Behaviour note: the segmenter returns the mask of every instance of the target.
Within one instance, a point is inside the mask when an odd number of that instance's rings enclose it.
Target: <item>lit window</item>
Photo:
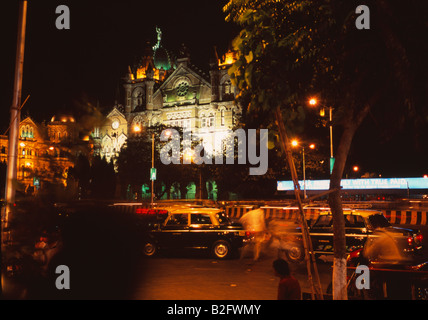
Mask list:
[[[215,122],[215,118],[212,116],[213,117],[209,117],[207,120],[207,127],[213,127]]]
[[[231,83],[230,81],[226,81],[224,84],[224,92],[226,95],[231,94]]]

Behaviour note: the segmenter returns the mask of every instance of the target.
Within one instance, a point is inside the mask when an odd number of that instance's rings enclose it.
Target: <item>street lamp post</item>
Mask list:
[[[15,199],[16,192],[15,181],[17,177],[18,143],[20,115],[21,97],[23,74],[24,52],[25,44],[27,8],[27,0],[23,1],[20,1],[16,54],[15,67],[15,75],[14,82],[13,101],[10,110],[10,125],[8,151],[8,156],[6,178],[5,197],[6,201],[5,210],[2,219],[4,222],[3,228],[8,228],[10,215]]]
[[[332,174],[332,172],[334,164],[333,143],[333,134],[332,117],[333,109],[331,106],[326,108],[330,109],[329,110],[329,121],[330,141],[330,174]],[[309,105],[314,106],[315,106],[318,104],[318,100],[315,98],[311,98],[309,101]],[[323,111],[322,114],[324,114]]]
[[[332,109],[333,109],[330,105],[329,110],[329,114],[330,140],[330,175],[332,172],[334,163],[333,146],[333,134],[332,117]]]
[[[306,173],[305,154],[305,148],[306,147],[302,146],[302,163],[303,175],[304,193],[304,199],[308,198],[307,197],[306,188]],[[296,140],[292,140],[292,142],[291,142],[293,147],[297,147],[299,144],[300,143]],[[315,149],[315,144],[311,143],[309,146],[310,149]]]
[[[200,167],[198,168],[199,182],[199,200],[202,200],[202,172]],[[185,151],[184,156],[189,162],[192,162],[195,156],[195,154],[193,150],[187,150],[189,151]],[[195,194],[195,199],[196,197],[196,192]],[[196,182],[195,185],[196,187]]]
[[[305,167],[305,149],[303,146],[302,150],[303,166],[303,174],[304,190],[304,199],[308,198],[307,197],[306,192],[306,177],[305,170],[306,172]]]

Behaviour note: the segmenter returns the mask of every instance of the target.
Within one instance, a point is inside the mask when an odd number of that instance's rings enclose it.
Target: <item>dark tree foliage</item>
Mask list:
[[[105,158],[95,157],[92,161],[91,170],[90,193],[92,198],[103,199],[111,199],[115,197],[116,185],[116,175],[113,162],[107,162]]]
[[[228,20],[236,23],[243,29],[233,43],[240,57],[229,71],[233,82],[238,88],[239,98],[246,108],[246,116],[255,123],[273,128],[276,110],[280,109],[288,132],[294,133],[309,112],[306,103],[309,96],[316,96],[323,106],[334,108],[333,124],[339,138],[335,146],[335,163],[330,181],[331,194],[328,201],[333,213],[335,238],[334,255],[338,262],[345,260],[345,244],[344,223],[340,193],[340,183],[353,140],[358,128],[369,119],[378,123],[377,137],[371,137],[371,143],[384,140],[398,129],[411,129],[417,136],[426,131],[428,110],[427,105],[427,83],[425,75],[428,69],[425,54],[427,44],[420,39],[428,30],[426,21],[427,3],[413,0],[406,2],[405,7],[401,2],[382,0],[361,2],[336,0],[318,1],[303,0],[289,1],[258,0],[252,1],[232,0],[224,7]],[[355,10],[362,3],[370,9],[370,30],[359,30],[355,25],[358,15]],[[335,287],[336,297],[345,298],[343,288]],[[346,275],[342,268],[340,276],[333,277],[342,281]]]

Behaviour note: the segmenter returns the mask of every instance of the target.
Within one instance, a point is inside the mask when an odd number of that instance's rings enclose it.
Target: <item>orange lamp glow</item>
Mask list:
[[[134,125],[133,130],[136,134],[137,133],[141,132],[141,127],[138,125]]]

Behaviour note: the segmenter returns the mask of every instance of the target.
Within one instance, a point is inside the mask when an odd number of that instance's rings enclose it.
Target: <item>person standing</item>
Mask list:
[[[279,283],[278,288],[277,300],[301,300],[301,288],[298,280],[291,275],[290,272],[288,263],[282,259],[278,259],[273,262],[273,266],[275,273],[280,279]]]

